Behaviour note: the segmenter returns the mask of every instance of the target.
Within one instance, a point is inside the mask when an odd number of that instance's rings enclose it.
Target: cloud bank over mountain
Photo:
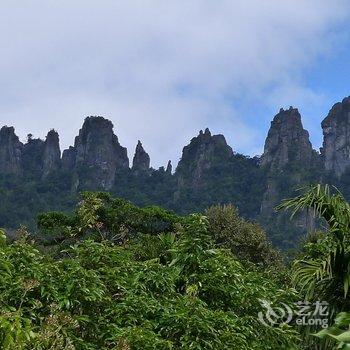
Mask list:
[[[170,158],[176,162],[182,147],[198,130],[209,126],[214,133],[223,132],[235,150],[252,154],[259,152],[266,130],[261,127],[273,116],[266,113],[278,109],[279,105],[292,104],[318,108],[327,101],[327,96],[308,84],[306,74],[321,57],[330,57],[337,54],[347,38],[344,33],[350,10],[350,5],[345,1],[294,0],[261,2],[257,0],[215,1],[198,0],[184,1],[132,1],[27,1],[16,6],[11,0],[1,2],[0,40],[2,47],[0,58],[0,125],[15,125],[21,138],[34,130],[34,136],[43,137],[51,127],[60,130],[61,142],[64,147],[72,143],[83,118],[87,115],[102,115],[112,120],[121,143],[133,152],[139,138],[156,166],[163,165]]]

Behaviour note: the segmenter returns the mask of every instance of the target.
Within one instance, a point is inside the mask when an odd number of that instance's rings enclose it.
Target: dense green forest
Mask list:
[[[177,186],[178,178],[166,172],[162,169],[145,173],[134,173],[130,168],[117,172],[115,183],[109,191],[112,195],[126,199],[139,206],[157,205],[174,211],[180,214],[187,214],[204,210],[211,205],[219,203],[234,203],[239,210],[241,215],[247,218],[254,218],[258,215],[264,186],[264,174],[260,172],[257,166],[257,160],[237,154],[228,160],[218,157],[213,163],[211,168],[203,178],[204,185],[198,189],[187,183],[174,195]],[[36,228],[35,218],[38,213],[49,210],[72,211],[78,200],[78,192],[72,189],[72,184],[75,180],[75,174],[64,169],[59,169],[45,178],[40,178],[32,171],[27,171],[19,176],[11,176],[0,173],[0,193],[3,199],[0,203],[0,226],[14,229],[23,223],[32,229]],[[82,167],[77,170],[86,177],[89,171]],[[182,174],[185,179],[190,178],[190,172],[183,170]],[[101,189],[97,186],[90,186],[95,190]],[[85,186],[77,189],[86,190]]]
[[[158,207],[138,207],[127,201],[102,192],[83,192],[74,211],[67,213],[58,211],[40,214],[37,219],[37,232],[30,233],[23,227],[16,233],[17,239],[11,242],[2,231],[0,238],[0,345],[2,349],[251,349],[349,349],[350,300],[349,296],[350,274],[350,250],[349,245],[350,207],[341,194],[324,186],[314,186],[299,197],[283,202],[278,209],[294,213],[309,207],[323,219],[325,230],[311,234],[290,263],[271,245],[260,226],[243,219],[232,205],[215,205],[200,214],[182,216]],[[326,323],[324,328],[310,324],[298,324],[298,306],[300,302],[309,304],[309,310],[315,318],[323,316],[318,308],[320,301],[327,303]],[[292,314],[286,314],[280,310],[291,310]],[[265,309],[267,302],[272,309]]]

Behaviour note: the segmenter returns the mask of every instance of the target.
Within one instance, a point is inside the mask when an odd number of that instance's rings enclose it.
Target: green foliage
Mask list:
[[[233,203],[239,210],[240,214],[247,218],[256,218],[260,211],[260,207],[265,187],[265,175],[258,166],[258,159],[254,158],[250,158],[240,154],[228,155],[227,148],[223,145],[223,150],[207,160],[210,165],[209,169],[206,169],[201,176],[201,180],[197,187],[193,187],[192,180],[194,175],[193,170],[196,164],[192,164],[193,159],[189,159],[189,164],[182,163],[182,167],[177,168],[177,172],[181,178],[183,185],[176,193],[174,202],[171,207],[177,212],[184,214],[203,211],[207,208],[218,203],[225,204]]]
[[[275,211],[274,207],[280,204],[283,199],[296,197],[299,193],[299,189],[305,186],[319,182],[324,176],[324,168],[315,152],[307,164],[300,164],[300,161],[295,156],[300,153],[294,151],[301,146],[295,143],[289,148],[288,163],[283,166],[272,166],[272,168],[262,169],[266,172],[267,180],[267,193],[270,195],[264,198],[265,204],[271,208],[265,212],[261,212],[257,219],[262,225],[268,234],[273,244],[284,250],[290,250],[297,249],[300,244],[300,240],[307,234],[307,217],[304,211],[299,212],[295,217],[295,221],[291,221],[289,215],[280,211]]]
[[[127,225],[130,231],[145,232],[119,244],[104,240],[97,234],[98,240],[87,239],[76,243],[61,253],[59,259],[54,259],[23,240],[0,246],[0,347],[5,350],[17,348],[26,350],[59,349],[213,349],[267,350],[292,349],[298,341],[297,333],[289,326],[266,327],[259,322],[257,315],[261,310],[260,299],[289,303],[295,301],[295,292],[286,287],[282,288],[267,275],[252,265],[244,265],[227,249],[218,249],[210,232],[207,218],[195,215],[180,219],[172,214],[157,208],[142,209],[133,207],[130,203],[113,199],[105,194],[85,193],[73,217],[60,216],[56,214],[42,217],[41,224],[50,228],[66,223],[73,224],[69,232],[91,238],[91,232],[98,232],[109,237]],[[169,232],[157,232],[164,228]]]
[[[334,349],[350,350],[350,312],[343,312],[339,313],[335,319],[334,325],[315,334],[315,336],[323,340],[331,340],[335,344]]]
[[[6,241],[6,235],[4,230],[0,229],[0,246],[1,246],[5,245]]]
[[[37,226],[42,233],[48,233],[59,232],[64,233],[66,237],[73,236],[93,237],[95,239],[107,239],[119,242],[129,239],[139,232],[146,234],[157,234],[163,232],[169,232],[173,230],[176,223],[180,221],[180,217],[171,212],[158,207],[151,207],[139,208],[127,201],[119,198],[112,198],[108,193],[102,192],[83,192],[80,199],[73,216],[55,212],[43,214],[39,214]]]
[[[349,246],[350,207],[339,192],[332,193],[327,186],[314,186],[304,195],[284,202],[279,209],[293,209],[294,214],[307,208],[314,210],[328,225],[328,231],[311,233],[293,265],[293,282],[300,295],[289,287],[288,272],[282,263],[279,253],[273,249],[260,227],[239,217],[236,209],[229,205],[214,206],[205,211],[206,216],[196,215],[181,217],[157,207],[138,208],[126,200],[112,198],[109,194],[84,192],[73,215],[56,212],[39,215],[38,225],[47,236],[61,234],[65,241],[55,259],[41,252],[23,239],[8,245],[3,233],[0,248],[0,347],[27,349],[257,349],[316,349],[347,348],[348,325],[349,295],[347,287]],[[282,302],[289,305],[301,298],[313,302],[318,300],[330,302],[330,323],[337,313],[343,310],[329,329],[318,332],[314,338],[310,334],[317,331],[315,327],[294,328],[293,324],[268,327],[259,322],[257,315],[262,309],[261,300],[268,300],[273,306]]]
[[[153,205],[159,205],[180,214],[187,214],[195,212],[201,212],[211,205],[219,203],[233,203],[238,207],[241,214],[247,218],[256,218],[259,212],[261,200],[264,190],[264,175],[258,167],[258,160],[238,154],[227,157],[227,150],[224,146],[222,158],[217,156],[211,159],[211,169],[204,174],[203,186],[195,190],[190,184],[179,189],[179,177],[165,172],[162,168],[156,171],[152,171],[148,174],[140,174],[136,175],[130,169],[117,171],[114,186],[110,189],[111,194],[128,200],[139,206],[145,207]],[[92,180],[95,170],[85,167],[77,169],[80,181],[77,189],[76,174],[62,168],[44,179],[40,176],[40,163],[37,158],[38,152],[27,152],[25,162],[27,171],[23,174],[16,176],[7,176],[0,173],[0,193],[3,199],[0,203],[0,226],[16,230],[21,223],[34,231],[35,227],[35,216],[43,212],[52,211],[70,212],[78,202],[77,191],[92,190],[98,190]],[[37,140],[30,141],[30,148],[36,147]],[[192,175],[187,173],[182,175],[186,178]],[[30,155],[37,155],[32,159]]]
[[[230,249],[233,254],[245,261],[249,261],[256,264],[261,264],[265,266],[274,265],[281,265],[282,261],[281,256],[278,251],[276,251],[268,241],[265,232],[261,229],[259,225],[248,222],[238,215],[237,209],[231,205],[215,205],[206,210],[204,214],[208,217],[209,223],[209,231],[217,243],[226,248]]]
[[[7,229],[17,229],[21,224],[25,225],[31,229],[35,229],[35,223],[36,215],[49,210],[56,211],[68,211],[72,210],[76,201],[76,194],[72,193],[71,188],[72,175],[62,170],[55,173],[44,179],[39,179],[29,172],[18,176],[9,176],[4,174],[0,174],[0,192],[1,196],[0,207],[0,227],[4,227]]]
[[[350,242],[349,238],[350,218],[350,206],[336,189],[332,192],[328,186],[317,185],[311,187],[306,193],[295,198],[284,201],[277,209],[292,209],[292,216],[302,210],[310,209],[324,221],[328,227],[325,232],[316,232],[310,235],[297,259],[293,264],[293,278],[295,285],[304,296],[305,300],[314,301],[324,301],[328,302],[329,321],[332,322],[337,312],[350,310],[349,288],[350,280]],[[345,342],[348,332],[342,332],[341,327],[346,326],[342,323],[346,318],[342,312],[335,322],[335,325],[327,330],[323,330],[317,333],[317,337],[322,341],[316,345],[318,349],[331,349],[335,339],[340,345],[333,348],[346,349],[350,347]],[[315,341],[305,332],[305,342],[316,347]]]
[[[292,209],[294,214],[303,209],[310,208],[328,224],[328,229],[322,237],[314,243],[309,243],[306,248],[306,255],[294,262],[294,278],[299,287],[304,291],[307,299],[314,300],[323,300],[328,301],[331,305],[331,310],[333,315],[340,311],[350,309],[350,301],[348,296],[350,281],[350,238],[349,234],[350,222],[350,206],[345,200],[340,192],[331,193],[328,186],[317,185],[310,188],[305,194],[293,199],[287,200],[282,203],[279,209]]]

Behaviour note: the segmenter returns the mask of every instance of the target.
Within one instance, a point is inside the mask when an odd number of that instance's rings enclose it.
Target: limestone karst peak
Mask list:
[[[321,149],[321,153],[326,170],[334,172],[338,178],[350,167],[350,97],[346,97],[340,102],[333,105],[326,118],[322,121],[323,137],[324,135],[323,146]]]
[[[265,143],[264,152],[262,156],[261,163],[263,166],[267,166],[275,168],[280,168],[292,161],[306,162],[310,162],[313,152],[312,146],[309,139],[309,134],[303,127],[300,114],[297,108],[290,107],[288,110],[281,109],[277,115],[273,119]]]
[[[136,147],[134,156],[133,161],[132,170],[136,172],[148,172],[150,168],[150,158],[148,154],[144,149],[142,144],[140,140],[139,139]]]
[[[324,140],[321,156],[312,149],[308,132],[304,129],[301,116],[297,108],[288,105],[280,109],[273,119],[266,139],[264,153],[260,158],[252,158],[232,151],[224,136],[212,134],[208,128],[202,128],[183,150],[182,156],[174,173],[170,161],[158,170],[150,169],[150,159],[140,139],[137,143],[131,169],[125,148],[121,146],[114,131],[112,121],[100,116],[90,116],[86,118],[73,146],[65,149],[60,160],[59,135],[55,130],[49,131],[45,140],[41,140],[31,135],[29,142],[22,144],[16,135],[13,127],[1,127],[0,132],[0,178],[5,185],[12,182],[18,185],[19,192],[26,189],[29,181],[33,181],[32,189],[46,189],[55,195],[44,197],[52,201],[56,194],[52,188],[58,184],[63,191],[64,205],[81,190],[106,190],[117,196],[145,204],[160,204],[176,210],[187,211],[201,209],[216,203],[233,203],[246,215],[262,219],[262,223],[271,222],[272,218],[279,218],[280,213],[275,213],[275,208],[282,200],[295,194],[294,190],[312,183],[327,181],[342,188],[347,188],[348,167],[350,171],[350,97],[346,97],[332,107],[322,124]],[[300,219],[298,225],[302,230],[307,219]],[[169,129],[168,143],[174,140],[171,129]],[[47,202],[47,209],[54,209],[56,204]],[[278,227],[285,227],[281,220]],[[56,176],[51,179],[50,172]],[[34,196],[41,196],[39,192]]]
[[[21,164],[21,160],[23,148],[23,144],[20,142],[18,137],[15,133],[14,127],[3,126],[0,130],[0,172],[7,174],[19,174],[22,169]]]
[[[179,181],[180,187],[187,183],[187,184],[196,188],[201,186],[203,183],[204,174],[207,172],[219,162],[223,164],[233,156],[232,148],[227,144],[223,135],[212,135],[207,127],[204,133],[201,131],[197,137],[192,138],[189,144],[183,148],[182,156],[176,169],[176,173],[179,177]]]
[[[129,167],[129,162],[126,148],[121,146],[113,130],[113,125],[111,121],[101,116],[88,116],[85,120],[79,134],[75,139],[74,148],[65,151],[63,155],[63,165],[74,166],[74,170],[78,175],[78,187],[90,189],[96,189],[101,188],[105,190],[111,189],[114,184],[116,172]]]
[[[52,128],[48,133],[45,140],[42,161],[43,162],[42,169],[42,176],[45,178],[51,173],[58,170],[61,165],[61,154],[59,142],[59,134]]]

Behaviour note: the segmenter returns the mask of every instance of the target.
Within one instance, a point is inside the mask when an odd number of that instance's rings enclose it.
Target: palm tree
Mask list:
[[[350,206],[339,191],[334,187],[332,192],[328,185],[317,185],[310,187],[306,193],[295,198],[285,200],[275,209],[280,210],[292,210],[292,217],[297,213],[305,209],[314,211],[314,214],[324,220],[328,226],[322,238],[316,243],[318,251],[316,255],[307,254],[301,259],[295,261],[293,265],[293,278],[295,282],[305,293],[305,299],[314,301],[319,300],[327,301],[329,304],[330,317],[332,318],[339,312],[343,310],[347,312],[350,308],[350,304],[348,296],[350,280]]]

